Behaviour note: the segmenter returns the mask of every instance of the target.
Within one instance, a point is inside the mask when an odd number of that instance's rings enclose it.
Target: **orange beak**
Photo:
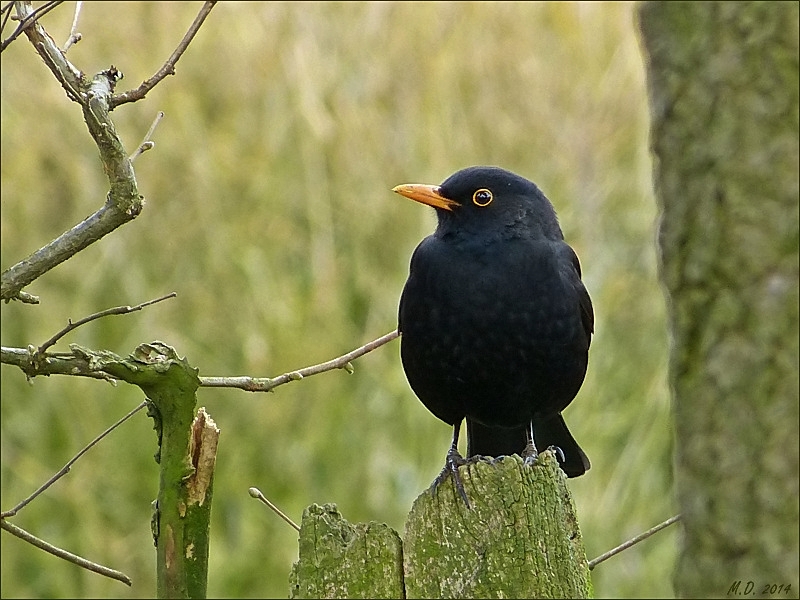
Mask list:
[[[402,184],[393,188],[392,191],[412,200],[440,209],[452,211],[454,207],[459,206],[459,203],[442,196],[439,191],[439,186],[420,184]]]

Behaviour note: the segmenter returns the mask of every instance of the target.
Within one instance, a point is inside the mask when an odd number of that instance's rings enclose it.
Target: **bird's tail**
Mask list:
[[[590,461],[571,434],[561,414],[557,413],[548,417],[535,419],[533,423],[535,445],[541,451],[555,445],[563,451],[564,461],[559,460],[562,469],[568,477],[576,477],[584,474],[590,467]]]
[[[554,445],[562,450],[564,461],[558,456],[561,467],[568,477],[576,477],[585,473],[590,467],[590,461],[570,433],[560,413],[551,416],[535,419],[533,424],[535,445],[540,452]],[[527,426],[511,428],[490,427],[467,418],[467,457],[479,455],[495,457],[505,455],[522,454],[527,444]]]

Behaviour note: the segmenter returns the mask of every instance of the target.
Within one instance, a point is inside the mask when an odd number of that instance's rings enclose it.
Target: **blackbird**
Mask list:
[[[420,243],[411,256],[409,276],[400,298],[398,324],[401,335],[401,360],[409,384],[424,405],[437,417],[454,428],[445,467],[433,486],[452,473],[458,490],[469,507],[458,473],[458,466],[465,463],[457,448],[461,423],[467,419],[467,457],[520,454],[530,461],[536,458],[536,448],[554,447],[562,470],[571,478],[581,475],[590,468],[589,460],[570,433],[560,413],[575,397],[585,377],[594,320],[592,302],[581,280],[580,262],[572,248],[565,243],[553,205],[534,183],[498,167],[475,166],[455,172],[440,185],[405,184],[394,187],[393,192],[435,208],[438,222],[435,232]]]

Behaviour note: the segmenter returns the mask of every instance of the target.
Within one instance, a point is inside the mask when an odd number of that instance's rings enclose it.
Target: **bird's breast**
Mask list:
[[[579,302],[574,290],[563,281],[556,253],[547,244],[511,243],[466,248],[447,244],[428,237],[415,252],[400,305],[401,357],[412,388],[433,413],[447,421],[435,408],[439,403],[448,408],[461,404],[466,411],[493,413],[483,419],[510,421],[520,418],[519,411],[529,413],[540,407],[563,403],[562,398],[575,393],[563,388],[559,381],[574,380],[577,372],[585,371],[586,340],[580,320]],[[519,403],[502,402],[499,397],[531,397],[541,390],[538,400]]]
[[[578,298],[563,279],[557,255],[547,244],[510,243],[464,248],[441,243],[432,243],[429,237],[414,254],[404,296],[407,307],[412,311],[414,320],[439,324],[442,330],[478,338],[472,332],[490,335],[495,332],[516,337],[521,333],[542,340],[563,341],[566,333],[560,329],[563,321],[578,318]]]

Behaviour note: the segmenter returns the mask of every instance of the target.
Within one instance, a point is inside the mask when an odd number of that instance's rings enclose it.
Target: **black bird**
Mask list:
[[[411,388],[432,414],[455,428],[446,464],[435,484],[452,472],[462,497],[469,504],[458,476],[458,466],[465,463],[457,448],[461,422],[467,419],[467,457],[518,454],[535,459],[537,449],[555,446],[561,467],[570,478],[581,475],[590,468],[589,460],[570,433],[560,413],[577,395],[585,376],[594,320],[592,302],[582,282],[578,256],[564,240],[553,206],[535,184],[515,174],[496,167],[477,166],[458,171],[439,185],[401,184],[392,191],[435,208],[438,222],[435,232],[422,241],[411,256],[410,273],[399,302],[402,363]]]

